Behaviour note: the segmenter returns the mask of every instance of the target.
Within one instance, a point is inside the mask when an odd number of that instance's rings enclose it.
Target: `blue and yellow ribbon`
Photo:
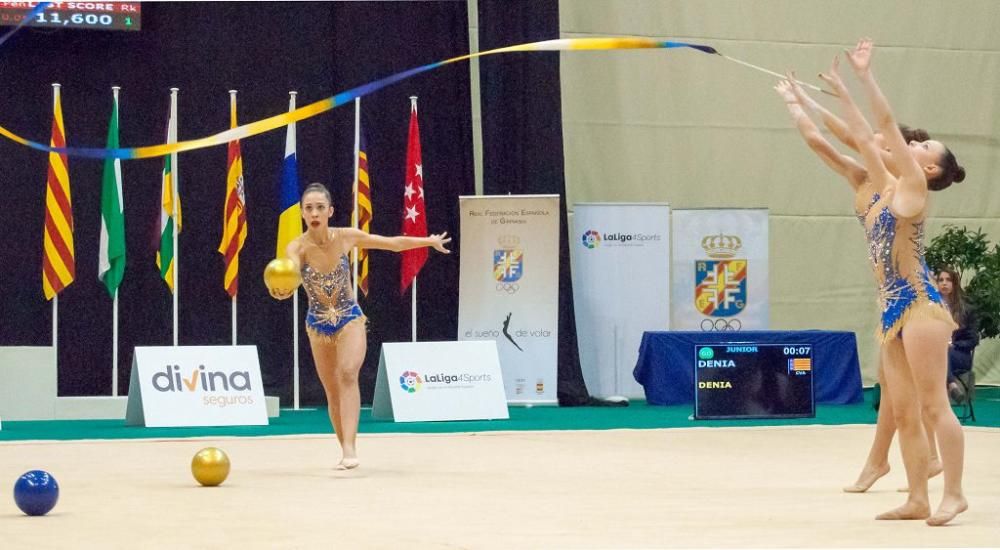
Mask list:
[[[187,141],[130,148],[107,149],[103,148],[80,148],[76,147],[54,148],[45,144],[25,139],[0,125],[0,134],[17,143],[37,150],[97,159],[118,158],[127,160],[159,157],[171,154],[226,144],[234,140],[247,138],[316,116],[320,114],[418,74],[430,71],[449,64],[484,56],[504,53],[542,51],[597,50],[691,48],[709,54],[722,55],[710,46],[689,43],[629,37],[611,37],[607,38],[579,38],[550,40],[516,45],[459,56],[414,68],[353,88],[294,110],[230,129],[210,136]]]

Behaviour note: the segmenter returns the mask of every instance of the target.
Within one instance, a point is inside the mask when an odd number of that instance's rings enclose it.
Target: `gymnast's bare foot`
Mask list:
[[[843,492],[854,493],[859,493],[867,491],[878,479],[887,474],[891,469],[887,463],[872,467],[866,464],[856,482],[852,485],[843,487]]]
[[[352,447],[345,447],[343,450],[342,459],[335,468],[337,470],[350,470],[359,467],[360,463],[358,459],[356,450]]]
[[[902,506],[876,516],[876,520],[904,520],[925,519],[930,516],[930,504],[908,501]]]
[[[335,467],[336,470],[349,470],[357,468],[360,466],[360,461],[356,458],[348,458],[344,457]]]
[[[941,526],[946,524],[958,515],[968,509],[968,505],[964,496],[954,497],[945,496],[942,500],[937,511],[930,517],[926,521],[927,524],[933,526]]]

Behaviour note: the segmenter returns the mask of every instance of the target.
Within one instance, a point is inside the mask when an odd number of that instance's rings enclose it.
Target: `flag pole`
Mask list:
[[[172,214],[175,220],[172,225],[173,237],[173,268],[172,272],[173,294],[173,345],[178,347],[178,325],[179,289],[179,247],[178,238],[180,218],[179,191],[179,171],[177,163],[178,156],[176,152],[171,154],[172,186]],[[174,133],[172,137],[175,143],[177,138],[176,129],[178,125],[177,98],[179,88],[170,88],[171,94],[171,105],[172,123],[174,127]]]
[[[57,379],[58,379],[58,293],[56,293],[53,298],[52,321],[52,344],[54,352],[53,360]],[[55,106],[56,100],[59,96],[61,84],[57,83],[52,83],[54,95],[53,104]]]
[[[237,346],[237,296],[233,295],[231,298],[231,346]],[[236,127],[236,98],[237,90],[229,90],[231,101],[231,126]],[[228,220],[224,220],[224,224],[228,222]],[[235,238],[239,238],[238,233]],[[228,201],[228,196],[226,200]]]
[[[118,289],[116,286],[113,298],[113,342],[112,359],[113,363],[112,368],[112,396],[118,396],[118,331],[119,327],[118,314]],[[117,113],[118,98],[120,86],[112,86],[114,105],[115,103]],[[124,200],[121,196],[119,200]]]
[[[412,283],[411,308],[411,342],[417,342],[417,283],[419,273],[414,275]],[[417,111],[417,96],[410,96],[411,104],[411,111]]]
[[[359,176],[360,136],[360,105],[361,97],[355,98],[355,121],[354,144],[354,163],[353,194],[354,198],[353,203],[352,226],[356,230],[359,226],[359,205],[358,196],[359,188],[358,184]],[[358,260],[359,252],[357,246],[352,249],[353,263],[353,285],[355,300],[357,299],[358,291]]]
[[[298,323],[299,297],[297,289],[294,294],[293,303],[293,316],[292,320],[293,330],[293,408],[297,411],[300,407],[300,384],[299,327]],[[290,91],[290,104],[289,111],[295,110],[297,91]],[[284,254],[284,250],[279,253]],[[294,122],[292,125],[294,129]]]
[[[52,298],[52,349],[53,353],[52,360],[53,365],[56,371],[56,378],[59,379],[59,293],[57,292]],[[59,89],[62,85],[57,82],[52,84],[52,94],[53,116],[55,116],[55,105],[59,98]]]
[[[297,289],[296,288],[293,301],[293,358],[293,406],[296,411],[300,408],[300,392],[299,359],[299,348],[298,344],[299,340],[298,320],[299,298]]]
[[[57,374],[57,380],[58,378],[58,293],[53,297],[52,318],[52,344],[54,352],[53,360],[54,362],[54,367]]]
[[[417,342],[417,322],[416,318],[417,314],[417,303],[416,299],[417,293],[417,277],[415,274],[412,284],[411,309],[411,342]]]
[[[112,396],[118,396],[118,330],[119,326],[118,319],[118,301],[117,288],[113,301],[113,350],[112,389]]]

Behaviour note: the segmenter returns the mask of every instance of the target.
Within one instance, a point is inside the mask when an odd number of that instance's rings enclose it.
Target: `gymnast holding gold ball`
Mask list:
[[[311,183],[306,187],[300,202],[302,216],[307,226],[306,232],[290,242],[286,250],[287,258],[273,260],[265,271],[265,281],[272,297],[282,300],[292,296],[301,282],[308,296],[309,305],[306,317],[306,327],[318,375],[326,393],[330,419],[344,454],[336,469],[346,470],[358,467],[356,440],[361,404],[358,376],[366,353],[367,339],[365,329],[366,318],[358,304],[353,289],[348,253],[354,248],[387,250],[397,252],[428,246],[444,254],[451,252],[444,246],[452,240],[444,233],[421,237],[398,236],[388,237],[371,234],[352,228],[335,228],[327,226],[334,212],[330,192],[320,183]]]

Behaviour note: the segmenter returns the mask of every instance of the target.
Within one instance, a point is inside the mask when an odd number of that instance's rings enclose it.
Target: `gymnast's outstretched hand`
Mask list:
[[[829,70],[825,73],[819,73],[819,77],[830,85],[838,95],[840,95],[847,92],[846,86],[843,81],[839,73],[839,56],[835,56],[832,62]]]
[[[446,254],[451,252],[444,245],[450,242],[452,239],[447,236],[447,231],[439,234],[433,234],[428,237],[430,241],[430,246],[439,252]]]
[[[854,50],[845,50],[845,54],[855,73],[860,78],[866,76],[870,70],[873,51],[873,41],[867,37],[859,40]]]

